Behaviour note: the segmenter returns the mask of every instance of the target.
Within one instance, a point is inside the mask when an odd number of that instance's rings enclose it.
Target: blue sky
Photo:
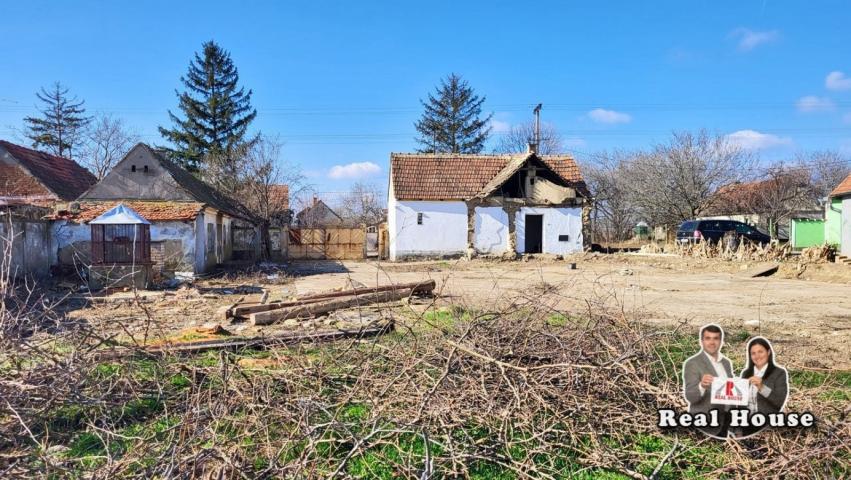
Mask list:
[[[301,166],[318,192],[345,191],[354,180],[366,180],[385,188],[389,152],[415,150],[413,124],[421,112],[420,102],[448,72],[460,73],[486,100],[485,109],[494,114],[494,133],[531,118],[532,105],[543,102],[542,118],[560,130],[578,159],[605,149],[646,147],[667,139],[672,130],[708,129],[736,139],[768,161],[790,157],[800,150],[835,149],[851,153],[851,4],[842,1],[554,2],[353,2],[58,2],[4,2],[0,2],[4,18],[0,33],[0,137],[15,141],[24,116],[34,113],[36,90],[59,80],[86,102],[89,112],[104,111],[124,119],[147,143],[162,143],[155,127],[168,124],[167,110],[176,111],[176,90],[190,60],[205,40],[214,39],[230,52],[239,70],[242,84],[254,90],[253,103],[259,112],[254,129],[282,137],[286,160]]]

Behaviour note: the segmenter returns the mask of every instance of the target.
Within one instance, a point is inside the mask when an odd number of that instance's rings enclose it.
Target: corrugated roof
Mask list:
[[[462,200],[472,198],[484,190],[488,183],[500,174],[518,156],[506,155],[445,154],[416,154],[394,153],[391,156],[392,185],[395,198],[402,200]],[[551,170],[582,195],[587,196],[587,188],[576,163],[572,157],[557,155],[534,155]],[[526,154],[522,158],[527,159],[532,155]]]
[[[88,223],[93,224],[120,224],[124,225],[133,224],[141,224],[148,225],[151,223],[134,210],[122,203],[120,203]]]
[[[59,200],[69,201],[74,200],[89,188],[96,183],[97,179],[87,170],[72,160],[23,147],[0,139],[0,145],[41,183],[57,196]]]
[[[831,197],[838,196],[845,196],[851,194],[851,174],[849,174],[830,194]]]
[[[80,210],[77,214],[66,211],[59,212],[54,218],[63,219],[80,223],[90,222],[104,213],[122,203],[136,212],[142,217],[150,222],[163,221],[187,221],[194,220],[205,205],[200,202],[145,201],[91,201],[79,202]]]

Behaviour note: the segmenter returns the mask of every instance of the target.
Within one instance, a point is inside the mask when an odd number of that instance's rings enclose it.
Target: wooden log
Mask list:
[[[380,292],[403,289],[411,289],[416,293],[427,293],[433,291],[436,286],[435,279],[426,281],[405,283],[375,287],[365,287],[335,292],[326,292],[302,296],[298,298],[299,300],[318,299],[323,299]]]
[[[394,322],[390,321],[381,325],[366,328],[304,333],[300,332],[288,332],[280,334],[262,337],[221,339],[160,345],[154,347],[114,350],[96,352],[97,358],[101,360],[119,358],[138,355],[151,356],[157,356],[169,354],[188,354],[206,351],[223,349],[232,350],[273,348],[278,346],[309,342],[321,343],[349,338],[364,338],[381,335],[394,329]]]
[[[245,297],[241,296],[237,301],[232,304],[226,306],[220,307],[217,311],[216,316],[225,321],[233,317],[233,309],[237,306],[243,301]]]
[[[410,289],[384,291],[336,299],[264,312],[249,314],[249,325],[268,325],[280,321],[293,318],[308,318],[341,309],[384,302],[396,301],[411,295],[414,290]]]
[[[405,290],[409,289],[418,294],[422,294],[432,292],[436,286],[436,282],[433,280],[422,282],[416,282],[376,287],[368,287],[352,289],[338,292],[328,292],[304,296],[292,301],[286,302],[277,302],[260,305],[248,305],[235,307],[232,312],[232,317],[245,317],[251,314],[270,311],[285,308],[315,303],[332,298],[349,297],[369,293],[374,293],[398,290]]]

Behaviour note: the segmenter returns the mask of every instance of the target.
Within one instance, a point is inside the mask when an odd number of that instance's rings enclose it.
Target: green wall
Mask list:
[[[825,230],[824,237],[825,243],[835,245],[840,245],[841,241],[841,237],[840,233],[841,229],[841,218],[842,202],[841,198],[831,198],[826,208],[826,215]]]
[[[800,249],[813,246],[822,245],[825,239],[825,221],[820,219],[816,220],[812,219],[791,219],[791,236],[790,240],[794,249]]]

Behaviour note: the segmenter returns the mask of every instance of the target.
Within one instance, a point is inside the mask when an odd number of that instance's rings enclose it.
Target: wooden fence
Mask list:
[[[287,241],[287,257],[294,259],[318,259],[341,260],[361,259],[365,258],[365,249],[366,233],[363,228],[294,228],[288,230]]]

